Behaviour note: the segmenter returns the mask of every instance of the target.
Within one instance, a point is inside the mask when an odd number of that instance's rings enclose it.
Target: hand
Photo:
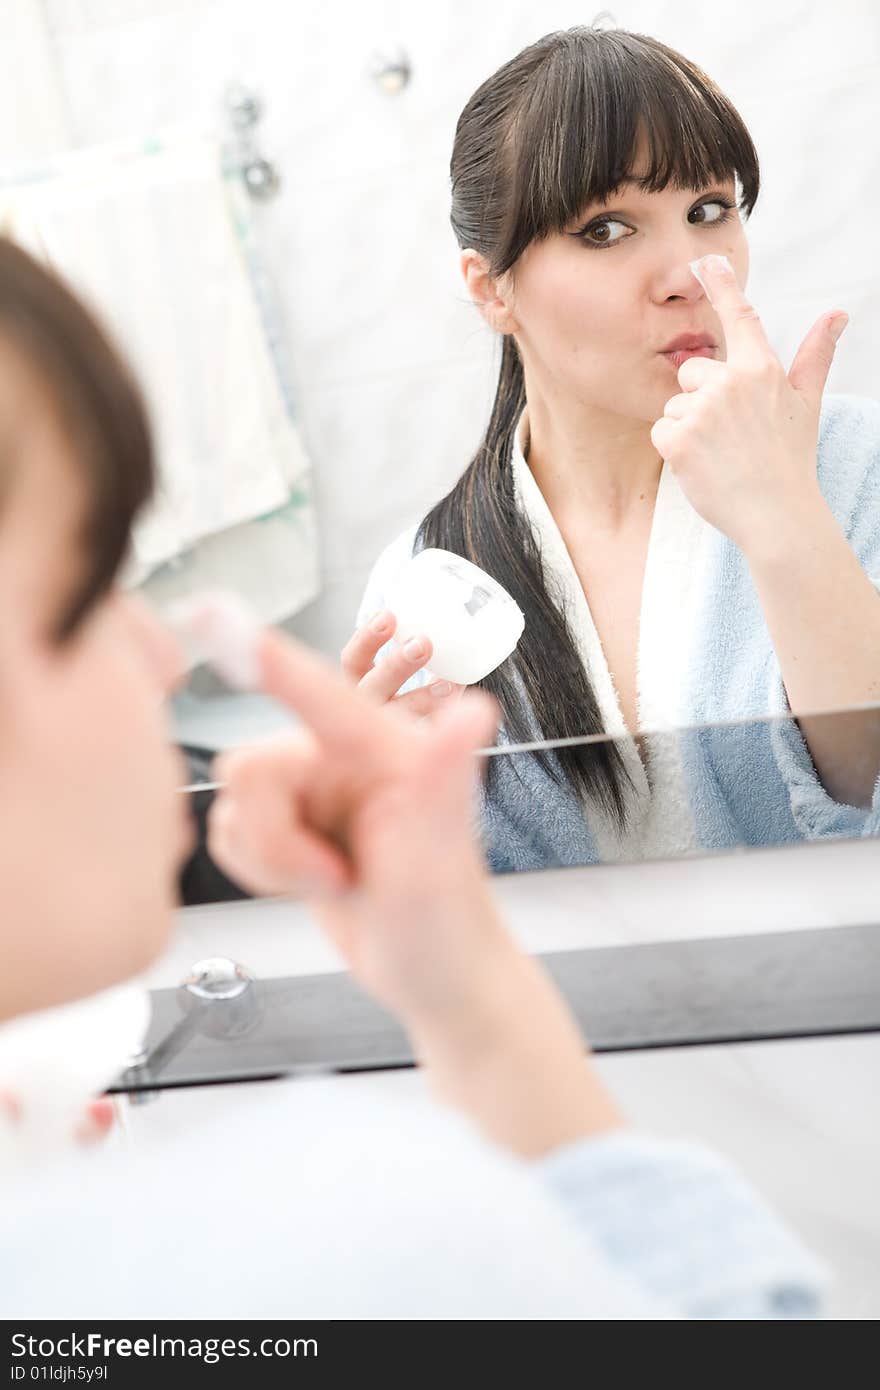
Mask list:
[[[299,714],[309,732],[221,757],[216,772],[225,785],[209,815],[209,846],[214,857],[235,879],[259,892],[304,892],[360,984],[400,1017],[438,1095],[467,1113],[496,1141],[527,1157],[621,1124],[619,1113],[585,1059],[583,1041],[566,1006],[538,961],[518,950],[495,911],[473,832],[474,751],[490,741],[497,726],[497,707],[487,695],[472,690],[429,722],[402,717],[395,703],[373,708],[306,649],[275,632],[265,632],[258,652],[264,690]]]
[[[415,716],[429,717],[438,712],[444,701],[461,696],[465,687],[441,680],[401,695],[396,693],[409,678],[428,664],[433,650],[430,641],[425,637],[413,639],[402,647],[395,646],[385,659],[374,665],[376,654],[393,636],[396,628],[396,618],[388,610],[382,610],[356,632],[341,654],[341,664],[345,673],[357,686],[361,694],[375,703],[386,703],[393,699],[397,707]]]
[[[262,634],[259,655],[265,691],[295,710],[309,730],[222,755],[216,765],[217,779],[225,784],[209,812],[209,850],[219,865],[245,888],[258,893],[292,893],[316,900],[323,924],[364,986],[405,1017],[467,993],[482,946],[507,940],[490,905],[481,859],[474,836],[474,792],[478,770],[473,751],[491,742],[497,727],[496,704],[481,692],[472,691],[429,723],[401,717],[398,702],[375,708],[350,689],[314,655],[277,632]]]
[[[682,393],[672,396],[650,434],[653,444],[672,469],[695,510],[748,554],[752,547],[776,547],[788,528],[807,522],[814,508],[823,504],[816,477],[816,452],[821,401],[836,343],[848,320],[839,311],[821,316],[806,336],[787,375],[767,340],[755,309],[747,302],[725,257],[707,256],[700,261],[700,277],[723,326],[728,360],[688,358],[677,371]]]

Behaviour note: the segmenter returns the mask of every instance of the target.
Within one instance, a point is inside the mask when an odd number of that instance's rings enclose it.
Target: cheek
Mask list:
[[[735,246],[729,256],[732,265],[741,288],[745,289],[748,281],[750,262],[748,247],[743,238],[742,243]]]
[[[69,651],[49,658],[49,667],[35,685],[28,720],[29,742],[40,765],[54,764],[57,777],[70,792],[67,813],[75,816],[79,804],[84,840],[97,849],[102,841],[138,879],[142,872],[135,862],[141,853],[145,873],[160,873],[177,838],[175,789],[183,772],[171,743],[161,697],[138,655],[112,632],[102,632],[99,627]]]
[[[176,790],[186,772],[170,741],[159,693],[135,650],[99,618],[67,647],[56,651],[34,642],[0,642],[0,872],[7,904],[29,930],[5,945],[17,951],[14,967],[0,986],[0,1008],[40,1007],[104,987],[146,965],[162,947],[170,927],[181,860],[189,845],[184,835],[184,799]]]
[[[733,268],[740,288],[745,289],[748,279],[750,263],[749,245],[742,226],[731,228],[729,235],[722,234],[719,239],[724,243],[719,247],[719,252],[729,260]]]
[[[579,373],[601,369],[610,349],[616,346],[622,350],[625,343],[625,316],[621,313],[619,293],[610,277],[584,263],[591,253],[577,248],[574,253],[556,263],[542,266],[539,274],[531,275],[519,301],[522,320],[528,341],[544,361],[562,371],[573,370]]]
[[[582,361],[599,365],[607,360],[610,350],[619,354],[627,347],[626,318],[622,313],[619,296],[609,293],[604,283],[587,285],[574,285],[569,288],[568,294],[560,297],[560,319],[572,352]]]

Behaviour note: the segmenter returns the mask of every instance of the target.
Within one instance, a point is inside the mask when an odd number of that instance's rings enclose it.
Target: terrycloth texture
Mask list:
[[[5,1318],[212,1318],[646,1319],[815,1315],[823,1282],[815,1261],[723,1164],[696,1146],[668,1145],[634,1133],[571,1145],[535,1164],[519,1160],[481,1140],[459,1116],[430,1103],[424,1095],[390,1096],[366,1078],[340,1092],[339,1078],[240,1087],[215,1121],[120,1153],[92,1152],[51,1172],[5,1184],[0,1209],[0,1311]]]
[[[8,1020],[0,1024],[0,1095],[11,1098],[12,1106],[0,1107],[0,1174],[5,1185],[15,1173],[32,1171],[38,1162],[50,1161],[59,1151],[73,1147],[75,1129],[82,1119],[88,1101],[111,1084],[141,1046],[150,1023],[150,1002],[144,986],[130,981],[76,1001]]]
[[[162,602],[195,588],[234,584],[265,620],[281,619],[313,599],[318,591],[317,538],[310,469],[294,420],[280,334],[255,239],[252,212],[237,169],[224,171],[221,148],[201,131],[183,128],[143,144],[125,142],[64,154],[49,165],[0,182],[0,229],[64,275],[109,324],[143,383],[155,427],[160,480],[157,499],[136,525],[128,583],[149,582],[150,597]]]
[[[697,1144],[658,1140],[626,1129],[598,1139],[567,1145],[548,1156],[539,1165],[545,1184],[566,1204],[580,1229],[587,1231],[611,1264],[623,1269],[647,1292],[668,1299],[673,1288],[675,1304],[687,1318],[802,1319],[820,1316],[826,1274],[728,1163]]]
[[[631,742],[622,744],[636,784],[631,813],[634,829],[615,843],[593,808],[586,808],[568,787],[557,785],[529,754],[495,759],[491,790],[483,797],[482,824],[489,865],[498,872],[560,866],[663,853],[781,843],[833,835],[872,834],[880,830],[880,777],[870,812],[838,804],[821,787],[802,736],[792,719],[766,719],[789,711],[779,666],[744,555],[723,535],[701,521],[686,502],[670,470],[664,466],[647,562],[641,616],[638,670],[640,725],[665,731],[647,741],[653,795]],[[880,587],[880,403],[865,398],[828,394],[823,403],[816,459],[821,490],[868,576]],[[598,696],[607,731],[619,735],[623,727],[616,697],[585,598],[573,591],[573,567],[554,524],[517,446],[513,459],[519,500],[536,531],[548,576],[557,586]],[[385,604],[384,593],[401,564],[412,554],[417,528],[413,526],[382,553],[370,577],[358,617],[360,623]],[[754,721],[731,727],[706,727],[737,720]]]

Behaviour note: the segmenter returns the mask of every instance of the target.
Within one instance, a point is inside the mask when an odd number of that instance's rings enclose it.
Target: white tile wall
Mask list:
[[[0,167],[65,148],[70,141],[69,114],[66,110],[56,59],[56,51],[42,11],[34,0],[5,0],[0,19]]]

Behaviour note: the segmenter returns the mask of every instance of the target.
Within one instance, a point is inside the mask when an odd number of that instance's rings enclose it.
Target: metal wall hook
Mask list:
[[[256,199],[267,200],[276,194],[282,184],[276,166],[258,151],[256,130],[264,110],[263,102],[256,92],[238,81],[227,85],[224,95],[224,111],[230,131],[229,157],[233,166],[238,169],[248,193]]]
[[[412,77],[412,67],[409,57],[403,49],[399,47],[391,51],[383,53],[374,53],[369,64],[369,72],[375,84],[388,95],[397,95],[407,87]]]
[[[240,83],[232,83],[227,87],[225,98],[227,112],[232,125],[239,130],[247,130],[254,126],[263,115],[263,107],[258,95]]]
[[[280,179],[276,169],[270,162],[262,158],[257,158],[244,166],[242,172],[247,189],[252,196],[261,199],[268,199],[276,193],[280,186]]]

